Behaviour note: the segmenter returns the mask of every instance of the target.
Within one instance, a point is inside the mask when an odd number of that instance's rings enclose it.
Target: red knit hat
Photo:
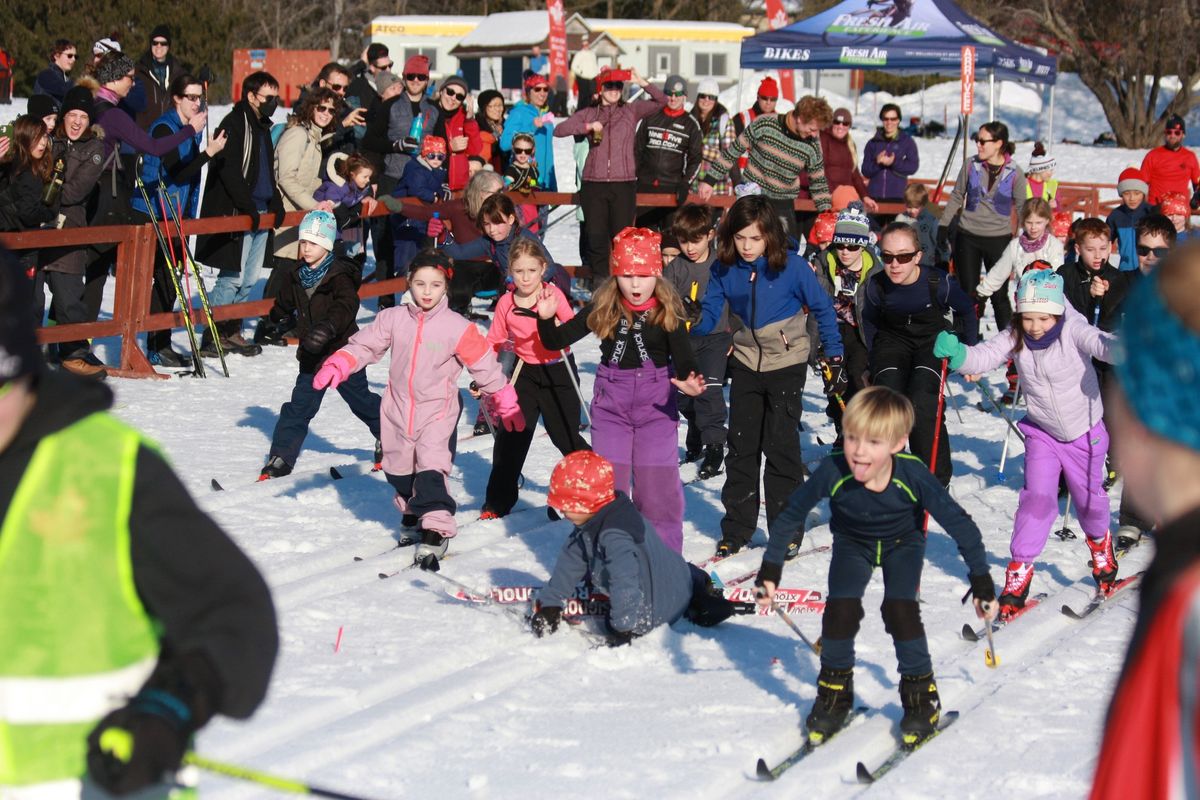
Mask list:
[[[761,81],[757,94],[759,97],[776,98],[780,97],[780,91],[776,80],[772,77],[768,76]]]
[[[612,276],[634,276],[661,277],[663,270],[661,247],[661,235],[651,229],[631,227],[623,228],[613,239],[610,261],[610,271]]]
[[[546,76],[539,74],[532,74],[526,78],[523,85],[525,92],[539,86],[549,86],[550,82]]]
[[[1070,229],[1072,222],[1072,216],[1071,212],[1063,211],[1053,213],[1052,229],[1052,233],[1055,238],[1062,238],[1070,235]]]
[[[819,214],[815,220],[809,234],[808,239],[811,244],[819,247],[832,242],[838,217],[837,213],[833,211],[827,211]]]
[[[429,135],[425,137],[422,142],[421,155],[426,155],[432,153],[447,154],[447,148],[446,141],[442,137]]]
[[[611,463],[591,450],[579,450],[566,455],[555,467],[550,478],[547,505],[558,510],[575,513],[594,513],[615,498],[613,470]]]
[[[1123,170],[1119,175],[1117,188],[1119,194],[1129,191],[1139,191],[1145,194],[1149,194],[1149,188],[1148,183],[1144,174],[1140,169],[1131,166]]]
[[[1184,194],[1177,192],[1169,192],[1162,195],[1160,199],[1160,210],[1163,215],[1170,216],[1177,215],[1190,216],[1191,212],[1188,201]]]
[[[404,65],[403,74],[414,74],[428,76],[430,71],[430,62],[427,56],[419,54],[415,54],[407,59]]]

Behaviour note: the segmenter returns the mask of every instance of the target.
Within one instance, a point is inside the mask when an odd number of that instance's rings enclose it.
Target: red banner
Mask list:
[[[558,86],[556,78],[562,77],[564,88],[569,84],[569,73],[563,0],[547,0],[547,8],[549,20],[549,41],[550,81],[552,86]]]
[[[766,0],[766,7],[769,29],[774,30],[785,27],[789,24],[789,19],[782,6],[781,0]],[[793,70],[779,70],[782,97],[791,102],[795,102],[795,83]]]
[[[973,103],[974,93],[976,52],[973,46],[962,46],[961,69],[961,114],[968,115],[973,114]]]

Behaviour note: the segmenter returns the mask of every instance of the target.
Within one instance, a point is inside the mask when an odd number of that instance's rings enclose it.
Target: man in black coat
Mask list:
[[[678,74],[667,77],[664,87],[668,102],[663,108],[640,122],[635,139],[635,156],[637,163],[637,192],[642,193],[661,193],[675,195],[678,205],[685,203],[689,188],[700,168],[703,149],[703,135],[696,118],[687,113],[685,107],[687,96],[686,82]],[[672,209],[663,207],[639,208],[638,225],[658,229]]]
[[[196,256],[198,260],[219,270],[220,274],[208,298],[214,306],[248,301],[269,252],[273,228],[281,226],[285,211],[274,173],[274,146],[270,136],[271,118],[278,105],[278,81],[268,73],[260,71],[247,76],[242,85],[242,98],[219,124],[214,135],[224,131],[229,141],[221,154],[212,160],[201,206],[201,217],[249,215],[254,225],[250,232],[211,234],[199,238]],[[231,320],[217,325],[224,351],[249,356],[261,354],[261,346],[247,342],[241,335],[241,320]],[[213,330],[205,330],[201,351],[204,356],[216,356]]]

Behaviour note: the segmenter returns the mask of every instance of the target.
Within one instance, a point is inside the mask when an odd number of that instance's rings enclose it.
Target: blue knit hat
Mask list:
[[[870,246],[870,223],[860,202],[851,202],[846,208],[839,212],[832,241],[836,244],[858,245],[864,247]]]
[[[300,226],[299,240],[312,242],[328,251],[332,251],[337,237],[337,226],[335,217],[331,212],[323,210],[313,210],[306,214]]]
[[[1017,312],[1022,313],[1042,313],[1061,316],[1065,310],[1064,284],[1061,276],[1049,270],[1032,270],[1026,272],[1019,282],[1017,293]]]

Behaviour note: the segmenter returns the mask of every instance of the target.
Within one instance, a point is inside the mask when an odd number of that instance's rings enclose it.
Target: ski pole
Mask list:
[[[943,423],[945,388],[947,380],[948,359],[944,357],[941,361],[940,382],[937,409],[935,417],[935,425],[932,452],[930,459],[930,473],[936,475],[936,470],[940,440],[940,429]],[[927,509],[924,516],[923,533],[927,536],[930,515]]]
[[[985,650],[985,664],[990,668],[996,668],[999,663],[994,644],[991,620],[985,618],[985,630],[987,642],[987,647]],[[984,612],[987,613],[989,604],[985,604]]]
[[[965,118],[960,117],[959,125],[957,130],[940,177],[932,196],[933,203],[940,202],[941,195],[948,175],[955,156],[958,143],[963,134],[965,126]]]
[[[963,424],[963,421],[957,396],[954,389],[954,384],[947,380],[946,387],[949,392],[952,403],[957,417],[960,424]]]
[[[1005,421],[1011,431],[1024,443],[1025,438],[1024,435],[1016,425],[1005,416],[1005,412],[994,399],[991,386],[986,377],[981,376],[976,382],[980,389],[982,394],[997,413],[1003,421]]]
[[[197,342],[194,317],[189,284],[187,277],[186,269],[176,257],[175,250],[170,234],[170,230],[167,226],[167,215],[164,199],[164,193],[160,184],[158,191],[159,208],[163,225],[166,230],[166,240],[170,248],[170,262],[173,267],[172,276],[185,326],[188,333],[194,361],[196,374],[202,377],[207,377]]]
[[[589,427],[591,426],[592,421],[587,402],[582,393],[580,385],[571,367],[566,349],[559,351],[563,359],[569,379],[580,401],[582,411]]]
[[[815,654],[819,656],[821,652],[821,648],[819,644],[811,641],[791,618],[789,614],[772,597],[769,602],[770,607],[776,615],[780,617]],[[765,591],[763,587],[759,587],[755,594],[760,597],[764,596]]]
[[[820,363],[822,370],[822,375],[826,381],[830,380],[832,376],[832,372],[826,361],[822,359]],[[845,403],[841,393],[833,394],[843,414],[845,413]]]
[[[1009,408],[1009,416],[1007,421],[1011,423],[1013,415],[1015,417],[1015,409],[1018,401],[1021,381],[1021,376],[1019,373],[1014,388],[1012,403]],[[999,475],[1003,478],[1010,440],[1006,431],[1006,436],[999,468]]]
[[[1063,527],[1055,531],[1055,535],[1062,541],[1071,540],[1077,538],[1075,533],[1070,529],[1069,524],[1071,509],[1071,496],[1068,494],[1066,507],[1064,512]]]
[[[193,257],[182,228],[181,219],[181,210],[176,208],[173,201],[166,203],[179,235],[184,256],[185,268],[190,268],[196,279],[197,289],[203,311],[212,336],[214,345],[225,377],[229,378],[229,372],[226,363],[224,349],[217,334],[211,306],[203,279]]]
[[[366,800],[361,796],[347,794],[315,786],[291,779],[285,778],[245,767],[213,760],[189,751],[183,758],[184,763],[213,773],[275,789],[282,792],[343,800]]]

